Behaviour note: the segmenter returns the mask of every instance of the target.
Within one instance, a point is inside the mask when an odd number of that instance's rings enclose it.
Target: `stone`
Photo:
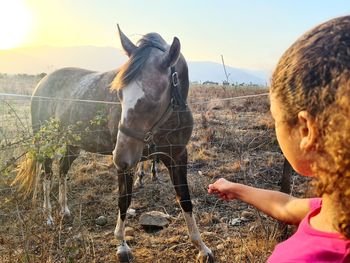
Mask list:
[[[96,224],[100,226],[105,226],[107,223],[107,218],[104,216],[99,216],[95,221]]]
[[[132,216],[130,217],[135,217],[136,215],[136,210],[131,208],[130,207],[127,211],[127,215]]]
[[[234,218],[230,220],[229,224],[232,226],[236,226],[241,224],[242,220],[239,218]]]
[[[143,226],[149,227],[162,228],[166,227],[169,223],[168,219],[169,217],[170,216],[166,214],[158,211],[150,211],[152,212],[147,212],[142,214],[139,219],[139,223]]]

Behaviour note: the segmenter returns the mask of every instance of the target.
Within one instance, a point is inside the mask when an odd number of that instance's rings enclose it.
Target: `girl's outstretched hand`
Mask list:
[[[237,197],[235,192],[237,184],[231,182],[223,178],[221,178],[212,184],[209,184],[208,189],[208,193],[217,195],[218,197],[224,200],[229,200],[236,199]]]

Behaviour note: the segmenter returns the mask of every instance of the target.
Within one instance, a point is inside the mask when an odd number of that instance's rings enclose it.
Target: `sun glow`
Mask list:
[[[32,15],[30,11],[24,2],[24,0],[0,0],[0,49],[7,49],[14,48],[20,45],[24,42],[26,38],[29,33],[32,23]]]

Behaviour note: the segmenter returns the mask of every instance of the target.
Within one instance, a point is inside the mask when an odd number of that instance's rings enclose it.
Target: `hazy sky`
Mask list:
[[[278,59],[285,49],[297,39],[303,32],[320,23],[333,17],[350,14],[350,0],[296,0],[292,1],[274,0],[240,0],[179,0],[175,1],[165,0],[17,0],[0,0],[0,3],[15,1],[24,2],[31,15],[30,29],[22,45],[39,46],[47,45],[54,46],[94,45],[99,46],[114,46],[120,48],[119,40],[116,33],[116,24],[119,23],[122,29],[131,39],[136,41],[143,34],[150,32],[159,32],[167,42],[171,42],[173,37],[177,36],[180,40],[182,45],[182,52],[188,60],[221,62],[220,54],[224,55],[226,64],[236,67],[272,70]],[[20,23],[15,19],[13,23]]]

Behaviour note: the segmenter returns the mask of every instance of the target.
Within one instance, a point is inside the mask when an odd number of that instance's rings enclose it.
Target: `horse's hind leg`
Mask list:
[[[131,251],[125,240],[125,222],[126,218],[127,210],[131,202],[132,194],[133,174],[128,171],[118,171],[118,181],[119,193],[118,202],[119,210],[116,228],[115,229],[114,234],[119,243],[117,254],[119,258],[120,262],[132,262],[133,258]]]
[[[43,166],[44,171],[43,182],[43,191],[44,199],[43,208],[44,214],[46,217],[46,221],[47,225],[52,225],[53,223],[52,212],[52,208],[50,200],[51,184],[53,172],[52,171],[52,159],[48,158],[47,157],[44,161]]]
[[[283,170],[281,178],[281,183],[280,191],[284,193],[290,194],[291,192],[291,179],[292,171],[293,171],[291,166],[287,159],[285,158],[283,166]]]
[[[139,168],[137,172],[138,175],[136,181],[135,179],[134,187],[141,187],[139,188],[143,187],[144,183],[143,185],[143,179],[145,175],[144,168],[144,162],[140,162],[138,165]]]
[[[61,214],[65,216],[70,216],[70,211],[67,204],[67,174],[69,170],[69,169],[73,162],[77,157],[79,153],[79,148],[72,146],[66,146],[66,152],[64,156],[60,159],[59,166],[59,202],[61,209]]]
[[[161,159],[168,169],[176,192],[176,198],[182,209],[183,214],[187,225],[190,238],[192,242],[200,251],[197,259],[201,262],[214,262],[214,258],[212,253],[210,249],[205,245],[201,238],[194,216],[192,212],[192,203],[190,197],[189,190],[187,182],[187,150],[185,150],[178,159],[175,164],[170,160],[166,157]]]
[[[152,173],[152,181],[157,181],[158,169],[159,161],[159,157],[155,157],[152,161],[151,171]]]
[[[285,194],[290,194],[291,192],[291,178],[293,169],[287,159],[285,158],[283,166],[283,170],[281,178],[280,188],[280,192],[287,193]],[[281,241],[283,241],[287,239],[288,237],[288,226],[286,223],[280,222],[279,223],[279,228],[280,234],[278,238]]]

